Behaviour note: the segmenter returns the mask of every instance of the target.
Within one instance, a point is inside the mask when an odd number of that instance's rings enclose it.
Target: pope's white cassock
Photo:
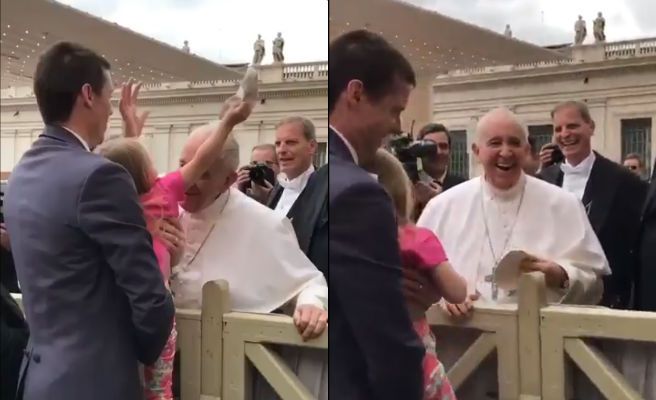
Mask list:
[[[236,189],[232,188],[219,196],[213,204],[197,213],[182,212],[180,220],[186,235],[186,246],[180,264],[173,269],[172,289],[177,307],[184,308],[201,309],[202,287],[208,281],[223,279],[229,282],[232,310],[245,312],[268,313],[278,309],[294,300],[296,305],[309,304],[328,310],[328,288],[324,277],[300,249],[292,226],[287,218],[258,203]],[[306,358],[294,359],[291,367],[314,395],[320,398],[327,397],[327,357],[308,351]]]
[[[596,304],[601,298],[603,287],[601,275],[610,274],[608,263],[601,246],[588,220],[584,207],[576,197],[560,188],[532,177],[522,174],[517,184],[508,190],[498,190],[481,177],[463,183],[433,198],[427,205],[416,225],[433,230],[439,238],[453,267],[466,279],[469,294],[480,292],[480,301],[491,302],[516,302],[516,293],[499,290],[497,299],[493,301],[491,277],[495,264],[510,250],[521,250],[534,256],[557,263],[566,271],[569,278],[569,289],[547,289],[548,301],[575,304]],[[444,347],[438,345],[438,354],[446,366],[452,365],[474,338],[448,329],[438,333],[438,340]],[[468,385],[470,389],[474,387],[481,390],[476,393],[462,397],[484,399],[493,396],[488,385]]]

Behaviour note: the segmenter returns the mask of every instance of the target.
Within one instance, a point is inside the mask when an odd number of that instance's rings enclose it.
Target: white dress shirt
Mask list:
[[[566,161],[561,166],[561,170],[564,172],[562,188],[569,192],[574,194],[579,200],[582,200],[590,175],[595,159],[594,151],[592,153],[576,166],[573,166]]]
[[[313,165],[310,165],[310,167],[300,175],[291,180],[287,178],[286,174],[282,173],[278,175],[278,183],[284,188],[277,203],[275,209],[275,211],[280,213],[286,216],[289,211],[292,207],[299,196],[305,188],[308,182],[310,177],[315,170]]]
[[[349,151],[356,165],[360,163],[359,162],[358,156],[354,148],[341,132],[338,131],[334,126],[330,125],[329,124],[329,128],[333,130],[341,139],[344,143]]]
[[[71,129],[67,127],[63,126],[61,126],[62,128],[66,130],[79,140],[78,141],[83,145],[83,146],[86,150],[90,152],[91,151],[89,146],[87,142],[79,135]]]

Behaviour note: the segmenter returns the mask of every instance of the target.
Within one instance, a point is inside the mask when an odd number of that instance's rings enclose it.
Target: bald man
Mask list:
[[[607,260],[580,201],[573,195],[555,186],[526,175],[523,169],[529,150],[526,132],[517,117],[507,109],[495,109],[479,120],[476,140],[471,149],[483,167],[483,175],[459,185],[431,200],[427,205],[419,219],[417,225],[433,230],[440,239],[453,267],[467,280],[469,297],[464,304],[442,304],[443,310],[454,319],[470,314],[476,300],[492,303],[516,302],[516,290],[498,287],[495,277],[495,270],[501,259],[511,250],[521,250],[527,254],[518,266],[523,272],[540,271],[545,274],[548,301],[581,304],[595,304],[600,300],[603,289],[600,276],[610,273]],[[452,341],[442,336],[451,348],[438,353],[447,366],[465,348],[453,343],[462,342],[456,338]],[[487,385],[470,385],[477,393],[459,393],[459,397],[484,399],[496,396],[495,389]]]
[[[306,339],[320,335],[327,327],[328,290],[323,274],[315,267],[300,249],[292,226],[287,218],[252,199],[232,186],[237,178],[236,170],[239,164],[239,150],[237,142],[231,136],[213,166],[197,183],[189,188],[182,203],[180,222],[186,236],[186,243],[180,263],[173,269],[172,286],[176,307],[200,309],[202,300],[202,285],[211,280],[224,279],[229,282],[232,309],[236,311],[263,313],[269,313],[282,308],[294,314],[294,319],[300,334]],[[190,136],[182,151],[179,165],[183,165],[191,160],[201,144],[212,133],[213,125],[206,125],[195,130]],[[327,368],[317,368],[319,376],[310,376],[309,387],[327,378]],[[314,355],[310,365],[320,364],[325,361]],[[298,368],[304,368],[304,358],[301,354]],[[318,386],[315,397],[324,398]],[[303,371],[301,379],[308,376],[307,371]]]

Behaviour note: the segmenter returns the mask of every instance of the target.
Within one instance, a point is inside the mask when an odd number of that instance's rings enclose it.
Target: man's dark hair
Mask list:
[[[329,45],[329,83],[328,106],[329,115],[333,111],[338,99],[351,80],[360,80],[363,84],[365,93],[374,100],[378,100],[387,95],[397,78],[411,85],[416,86],[415,74],[411,65],[405,57],[381,36],[366,30],[356,30],[347,33],[337,38]]]
[[[417,139],[422,141],[426,135],[433,133],[443,132],[446,134],[449,147],[451,149],[451,137],[450,133],[446,127],[442,124],[436,123],[430,123],[421,128],[418,134]]]
[[[110,65],[105,59],[89,49],[77,44],[68,42],[60,42],[51,47],[41,56],[36,68],[34,79],[34,91],[39,109],[45,124],[61,123],[67,121],[70,117],[77,97],[84,84],[89,84],[95,93],[100,95],[106,80],[104,71],[110,69]]]

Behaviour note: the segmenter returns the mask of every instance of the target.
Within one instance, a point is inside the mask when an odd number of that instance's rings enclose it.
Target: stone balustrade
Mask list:
[[[541,68],[549,68],[567,65],[572,65],[589,62],[599,62],[599,61],[656,56],[656,38],[647,38],[645,39],[634,40],[569,47],[563,53],[570,57],[562,60],[544,61],[511,65],[504,65],[452,70],[444,74],[438,75],[436,78],[440,79],[505,72],[530,70]]]
[[[260,81],[264,84],[270,84],[300,81],[313,81],[315,80],[324,81],[328,79],[328,61],[322,61],[320,62],[314,62],[287,64],[276,64],[259,66],[260,74]],[[238,78],[234,80],[208,80],[185,82],[160,82],[144,84],[142,88],[143,92],[178,90],[219,87],[236,87],[239,82]],[[29,98],[34,96],[32,87],[26,86],[24,87],[12,87],[1,90],[0,96],[2,99],[19,98]],[[120,94],[118,87],[113,96],[117,98]]]

